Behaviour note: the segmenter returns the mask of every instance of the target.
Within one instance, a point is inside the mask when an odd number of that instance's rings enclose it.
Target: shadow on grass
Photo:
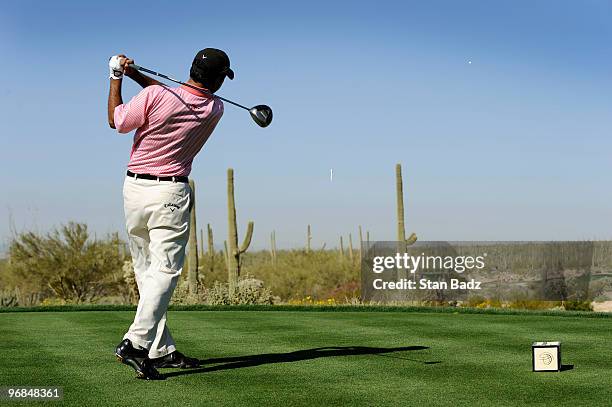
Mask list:
[[[213,364],[216,366],[204,367],[195,369],[183,370],[164,374],[164,378],[201,373],[257,366],[266,364],[296,362],[325,357],[351,356],[360,355],[373,355],[411,361],[424,364],[433,364],[442,363],[439,361],[426,361],[401,357],[390,354],[397,352],[414,351],[429,349],[429,347],[423,346],[411,346],[391,348],[368,347],[358,346],[347,346],[345,347],[323,347],[284,353],[274,353],[231,357],[203,359],[199,362],[203,365]]]
[[[559,371],[566,371],[574,369],[574,365],[572,364],[562,364],[561,366],[561,370]]]

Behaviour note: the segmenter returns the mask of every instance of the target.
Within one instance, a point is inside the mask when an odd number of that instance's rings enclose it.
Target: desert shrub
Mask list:
[[[0,307],[14,307],[19,306],[18,298],[17,296],[16,289],[5,289],[1,291],[0,292]]]
[[[137,304],[139,300],[139,292],[135,276],[132,260],[125,260],[122,267],[123,273],[123,279],[125,283],[125,288],[121,291],[124,295],[124,302],[133,304]]]
[[[463,306],[470,307],[476,307],[480,304],[485,302],[486,298],[484,296],[476,295],[472,295],[474,296],[470,296],[467,300],[462,303]]]
[[[5,258],[0,258],[0,287],[6,288],[10,286],[10,282],[8,278],[8,260]]]
[[[211,288],[206,290],[206,303],[212,305],[270,305],[274,303],[274,298],[269,289],[265,288],[260,280],[249,278],[244,279],[240,278],[238,283],[236,291],[232,296],[229,291],[229,285],[226,283],[215,282]]]
[[[334,298],[320,299],[316,299],[309,296],[301,299],[290,299],[286,304],[293,305],[315,305],[319,306],[323,305],[332,306],[339,305]]]
[[[263,281],[251,277],[247,275],[245,278],[240,278],[237,285],[237,289],[234,294],[229,296],[230,304],[253,304],[270,305],[274,303],[275,299],[272,294],[271,290],[265,287]],[[209,301],[212,301],[212,295],[209,294]]]
[[[593,311],[593,307],[590,301],[576,301],[571,300],[567,301],[563,301],[563,307],[565,310],[580,311]]]
[[[347,258],[341,259],[338,251],[332,250],[319,250],[308,252],[304,250],[279,250],[277,254],[276,264],[272,264],[270,254],[266,251],[246,252],[242,257],[242,273],[247,274],[253,278],[265,281],[270,291],[285,301],[292,299],[299,301],[309,296],[318,300],[326,301],[331,298],[336,302],[343,302],[348,298],[360,297],[360,273],[358,260],[352,262]],[[213,287],[216,282],[227,282],[227,270],[224,258],[221,253],[217,253],[214,258],[214,266],[211,273],[211,258],[207,255],[200,258],[200,283],[207,287]]]
[[[63,301],[70,303],[78,303],[93,302],[103,296],[114,295],[124,287],[122,272],[124,257],[119,248],[123,245],[116,233],[101,239],[90,239],[86,225],[72,222],[45,235],[29,232],[20,233],[9,244],[9,262],[6,272],[10,275],[14,285],[22,287],[25,292],[34,293],[39,292],[45,297],[54,296]]]
[[[11,289],[7,288],[0,291],[0,307],[32,306],[39,304],[39,293],[23,293],[17,286]]]
[[[479,308],[501,308],[505,306],[499,299],[487,298],[480,296],[471,296],[466,301],[462,303],[462,306],[468,307]]]
[[[199,268],[198,266],[200,283],[206,286],[211,286],[216,281],[227,281],[228,275],[227,268],[223,252],[216,252],[212,258],[207,252],[199,259]]]
[[[227,283],[216,281],[207,289],[201,283],[195,293],[190,292],[187,284],[186,279],[181,279],[174,292],[172,302],[174,304],[189,304],[224,305],[270,305],[280,301],[278,298],[273,296],[270,290],[264,286],[263,281],[248,276],[239,278],[237,289],[234,295],[230,295],[229,286]]]
[[[559,307],[561,303],[558,301],[552,301],[530,300],[525,299],[521,300],[517,300],[511,301],[507,304],[507,308],[516,309],[539,310],[552,309],[552,308]]]
[[[206,299],[206,291],[201,283],[199,284],[197,289],[195,293],[190,292],[186,276],[181,276],[174,291],[171,301],[172,304],[188,305],[199,304],[207,304]]]
[[[244,257],[243,270],[255,278],[267,282],[271,291],[285,300],[294,299],[302,299],[308,296],[313,298],[325,300],[332,297],[336,302],[341,302],[348,298],[359,295],[359,286],[360,274],[358,261],[352,262],[346,258],[341,260],[338,251],[330,250],[319,250],[308,252],[304,250],[278,250],[276,264],[273,266],[268,252],[262,251],[251,253],[247,252]]]
[[[361,288],[361,282],[357,280],[350,280],[343,283],[341,282],[334,286],[323,296],[329,300],[333,300],[333,302],[348,302],[352,298],[356,298],[360,296]]]

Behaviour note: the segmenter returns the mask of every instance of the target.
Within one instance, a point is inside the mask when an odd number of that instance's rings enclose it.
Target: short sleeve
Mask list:
[[[158,86],[153,85],[146,87],[143,89],[127,103],[116,106],[114,112],[114,121],[115,127],[119,133],[128,133],[144,125],[149,111],[154,102]]]

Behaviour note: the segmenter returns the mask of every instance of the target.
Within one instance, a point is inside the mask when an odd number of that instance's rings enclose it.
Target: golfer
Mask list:
[[[134,321],[116,349],[116,356],[123,363],[133,368],[139,378],[153,380],[163,378],[156,368],[188,368],[199,367],[199,360],[187,357],[178,351],[168,328],[166,312],[183,267],[190,226],[191,192],[188,181],[193,159],[213,132],[223,113],[223,101],[189,87],[183,86],[171,88],[128,67],[135,61],[123,55],[110,57],[110,90],[108,100],[108,124],[120,133],[135,131],[123,192],[126,226],[135,275],[140,297]],[[227,53],[217,49],[207,48],[197,53],[191,66],[189,84],[216,93],[228,76],[232,80],[234,76]],[[122,101],[121,88],[124,74],[142,86],[143,90],[127,103]]]

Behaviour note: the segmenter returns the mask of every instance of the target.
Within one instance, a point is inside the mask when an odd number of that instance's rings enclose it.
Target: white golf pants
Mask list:
[[[183,268],[189,233],[191,190],[188,183],[139,179],[126,176],[123,188],[125,219],[131,254],[140,297],[134,320],[124,338],[130,339],[132,343],[149,350],[149,358],[158,358],[176,350],[174,341],[166,324],[166,312],[172,295]]]

